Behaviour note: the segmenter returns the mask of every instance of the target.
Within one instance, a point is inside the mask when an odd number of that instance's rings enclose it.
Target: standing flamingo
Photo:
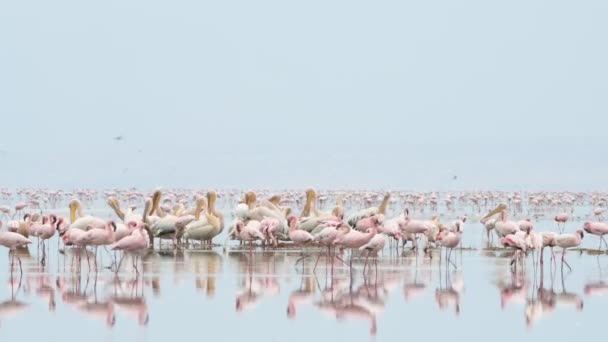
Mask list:
[[[560,234],[564,232],[565,228],[565,225],[569,218],[568,214],[564,213],[558,213],[554,218],[555,222],[557,223]]]
[[[598,222],[585,222],[584,225],[584,231],[590,234],[600,236],[600,243],[598,249],[601,250],[602,244],[603,241],[608,250],[608,244],[604,238],[604,235],[608,234],[608,223]]]
[[[11,271],[14,263],[14,252],[16,248],[25,246],[32,243],[28,238],[26,238],[20,234],[12,232],[0,232],[0,245],[5,247],[9,249],[9,254],[11,262],[10,264]],[[20,271],[22,274],[22,263],[19,255],[17,255]]]
[[[578,230],[573,234],[561,234],[556,236],[555,241],[555,245],[563,249],[562,256],[562,270],[564,263],[571,270],[570,266],[565,259],[565,255],[568,248],[571,248],[579,246],[584,236],[583,230]]]

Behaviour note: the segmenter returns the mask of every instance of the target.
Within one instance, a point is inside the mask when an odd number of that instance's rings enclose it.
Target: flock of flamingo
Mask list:
[[[484,227],[489,244],[495,234],[503,246],[514,250],[512,264],[514,268],[530,253],[538,264],[543,264],[543,250],[549,246],[554,261],[553,247],[562,248],[561,262],[570,268],[565,256],[567,249],[579,247],[585,232],[599,237],[599,248],[608,247],[603,235],[608,234],[608,223],[602,222],[608,196],[601,193],[532,193],[526,194],[501,192],[439,193],[338,191],[318,192],[314,190],[271,192],[267,190],[242,192],[234,190],[212,191],[171,190],[165,194],[159,189],[149,193],[132,190],[93,191],[83,190],[71,192],[28,189],[20,189],[13,193],[4,189],[0,194],[3,201],[18,199],[14,206],[0,205],[0,217],[9,220],[0,235],[0,244],[12,251],[36,243],[42,265],[51,247],[48,241],[58,233],[58,250],[76,249],[80,266],[81,254],[85,254],[90,268],[89,252],[94,251],[94,269],[97,269],[98,247],[123,252],[121,261],[115,260],[111,266],[117,273],[125,255],[130,254],[137,272],[137,257],[150,248],[214,248],[213,240],[225,230],[225,216],[215,205],[219,198],[225,207],[234,208],[230,213],[232,220],[223,246],[227,249],[230,240],[239,240],[241,244],[248,244],[250,253],[257,244],[266,249],[294,246],[301,251],[302,259],[308,257],[304,252],[315,249],[326,251],[326,259],[336,258],[343,262],[343,251],[351,250],[350,269],[355,255],[365,256],[365,269],[370,257],[377,261],[378,253],[386,248],[404,246],[411,241],[413,249],[428,252],[429,248],[441,247],[447,250],[445,260],[456,267],[452,260],[452,251],[459,246],[469,216],[477,216]],[[117,217],[109,219],[86,213],[84,208],[102,197]],[[574,232],[565,232],[566,222],[575,218],[575,207],[590,204],[593,210]],[[556,231],[539,232],[534,227],[534,221],[541,220],[555,213]],[[16,258],[21,269],[19,254],[10,253],[11,271]],[[57,215],[63,205],[69,209],[68,217]],[[509,220],[509,213],[522,219]],[[441,222],[447,215],[453,217],[445,223]],[[314,267],[322,256],[319,252]],[[414,217],[427,215],[428,219]]]
[[[20,189],[14,192],[0,189],[0,220],[0,245],[8,248],[11,278],[16,264],[23,275],[21,256],[36,250],[36,261],[28,266],[40,270],[34,277],[40,284],[40,292],[48,297],[50,310],[55,304],[54,292],[59,291],[63,300],[86,313],[103,319],[109,327],[115,323],[114,310],[122,307],[135,315],[140,325],[148,322],[148,308],[143,296],[143,284],[148,281],[155,293],[160,291],[158,263],[163,254],[179,255],[189,249],[188,259],[207,264],[207,280],[196,278],[196,288],[206,287],[208,297],[215,293],[215,273],[222,258],[217,252],[238,256],[244,278],[241,291],[236,295],[236,311],[241,312],[256,306],[264,295],[276,292],[279,285],[275,277],[278,258],[312,272],[301,272],[301,286],[288,297],[287,318],[294,319],[300,306],[313,302],[320,310],[335,313],[336,318],[348,316],[369,320],[371,334],[377,331],[376,317],[385,302],[387,289],[394,287],[400,273],[415,271],[413,280],[402,285],[406,301],[424,291],[426,284],[417,277],[429,272],[432,261],[445,265],[445,285],[440,276],[434,299],[441,310],[451,308],[459,314],[463,289],[462,276],[454,250],[474,249],[463,246],[465,230],[484,245],[482,250],[510,258],[511,283],[497,282],[502,308],[511,301],[526,299],[525,317],[528,324],[554,309],[557,303],[573,304],[577,310],[583,309],[581,296],[564,290],[563,269],[571,267],[566,259],[566,250],[580,248],[585,234],[598,236],[599,250],[586,249],[598,255],[605,254],[608,246],[604,238],[608,231],[603,215],[608,207],[608,193],[543,193],[494,192],[428,193],[395,191],[317,191],[313,189],[273,191],[205,190],[155,190],[148,192],[133,190],[81,190],[70,192],[33,189]],[[131,270],[141,282],[141,293],[134,297],[113,292],[110,300],[90,302],[89,273],[94,273],[96,283],[98,270],[111,269],[115,276],[103,281],[139,294],[139,281],[125,282],[120,280],[123,260],[132,260]],[[80,275],[83,257],[87,259],[86,286],[82,289],[80,276],[67,278],[59,274],[55,286],[44,269],[51,251],[63,256],[71,255],[70,269]],[[554,247],[561,251],[562,293],[544,287],[542,273],[546,248],[550,249],[551,265],[557,264]],[[525,274],[526,260],[542,271],[537,293],[530,296]],[[326,283],[331,278],[331,285],[321,288],[315,272],[320,260],[325,260]],[[269,277],[260,279],[253,278],[254,258],[261,260]],[[603,294],[608,288],[604,282],[585,285],[585,294]],[[363,269],[363,284],[355,287],[353,260]],[[151,278],[140,277],[138,259],[144,272],[156,268]],[[14,299],[6,303],[13,309],[24,306]],[[541,231],[535,226],[554,227],[551,231]],[[340,274],[350,274],[350,281],[346,283]],[[104,255],[109,255],[110,265],[104,265]],[[314,300],[316,291],[322,296]],[[383,266],[378,270],[379,259]]]

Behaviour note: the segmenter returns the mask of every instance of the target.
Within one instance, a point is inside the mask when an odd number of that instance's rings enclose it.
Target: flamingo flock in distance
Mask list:
[[[229,242],[235,240],[248,246],[249,253],[258,248],[271,249],[295,246],[305,259],[307,250],[322,249],[327,260],[336,258],[351,267],[356,256],[365,257],[364,271],[370,258],[376,259],[383,250],[403,248],[411,242],[412,250],[428,255],[431,248],[445,249],[445,262],[457,268],[452,259],[453,250],[459,248],[466,226],[471,224],[469,217],[478,217],[489,245],[493,245],[494,235],[500,242],[500,246],[514,250],[511,265],[515,268],[531,253],[535,263],[542,266],[544,248],[551,248],[551,259],[555,261],[554,246],[563,250],[561,262],[569,268],[565,250],[580,247],[585,233],[599,236],[599,249],[608,248],[604,235],[608,234],[608,223],[601,221],[608,204],[608,194],[563,192],[559,193],[478,192],[440,193],[329,190],[320,192],[310,188],[303,191],[293,190],[272,191],[268,190],[249,191],[229,190],[218,191],[172,190],[164,191],[157,189],[149,193],[133,190],[81,190],[69,192],[34,189],[19,189],[14,193],[7,190],[0,191],[0,201],[15,201],[15,205],[0,205],[0,216],[7,224],[0,223],[0,245],[11,251],[10,266],[12,271],[16,260],[21,270],[21,259],[13,251],[36,243],[42,265],[51,247],[49,241],[58,234],[58,250],[75,249],[78,265],[84,253],[91,268],[89,251],[93,251],[93,265],[96,270],[98,249],[119,252],[121,259],[112,262],[111,268],[118,272],[125,256],[130,255],[137,272],[137,258],[149,249],[204,248],[209,249],[217,246],[214,242],[228,227],[223,245],[224,250],[230,250]],[[108,219],[86,209],[101,199],[116,216]],[[552,216],[556,224],[556,231],[536,232],[534,222]],[[575,207],[591,206],[593,211],[584,218],[576,216]],[[230,224],[217,206],[218,200],[226,207],[235,208],[227,214]],[[583,221],[575,231],[566,232],[567,222]],[[350,251],[350,263],[343,260],[344,251]],[[63,208],[67,209],[67,216],[59,215]],[[510,214],[519,220],[509,219]]]

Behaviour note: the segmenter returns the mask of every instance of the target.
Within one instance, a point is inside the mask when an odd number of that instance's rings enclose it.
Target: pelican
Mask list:
[[[182,208],[178,207],[173,214],[166,214],[158,219],[150,225],[150,232],[156,237],[163,239],[172,239],[175,245],[177,240],[181,238],[186,225],[193,221],[196,218],[192,215],[180,216]],[[157,190],[154,195],[158,195],[152,199],[152,208],[150,209],[150,213],[154,212],[155,207],[160,201],[160,190]],[[150,220],[146,217],[143,221],[147,222]],[[148,212],[144,215],[148,216]]]
[[[390,198],[390,194],[391,193],[387,192],[384,197],[380,207],[373,207],[361,210],[357,212],[352,214],[348,217],[347,221],[350,226],[355,227],[357,222],[362,219],[370,217],[379,214],[384,215]]]
[[[280,223],[281,231],[285,233],[287,232],[287,221],[285,216],[282,210],[271,201],[263,201],[261,205],[255,206],[257,195],[253,192],[249,192],[246,196],[247,204],[249,209],[246,217],[250,220],[262,221],[264,218],[269,217],[278,219]]]
[[[74,199],[69,202],[70,214],[70,224],[69,229],[75,229],[88,230],[94,228],[105,229],[106,221],[100,218],[89,215],[84,215],[82,212],[81,203],[78,199]]]
[[[518,222],[510,221],[508,220],[506,211],[507,207],[505,203],[501,203],[493,210],[486,215],[480,220],[485,223],[491,217],[495,215],[500,214],[500,219],[497,219],[495,223],[495,230],[499,235],[502,238],[510,234],[514,234],[521,229],[520,228]]]
[[[201,241],[208,241],[211,243],[212,239],[221,232],[223,225],[220,218],[214,215],[212,209],[206,209],[204,217],[201,218],[201,213],[204,209],[206,202],[203,197],[197,199],[197,203],[194,222],[193,221],[186,225],[183,237],[186,239],[191,239]]]
[[[311,213],[312,205],[316,198],[316,192],[312,189],[311,188],[306,190],[306,201],[302,212],[299,218],[308,217],[312,214]]]
[[[109,197],[107,200],[107,204],[111,207],[118,217],[126,224],[130,222],[135,222],[137,223],[142,221],[142,215],[136,214],[131,206],[127,208],[126,212],[123,212],[120,207],[120,202],[117,198],[113,197]]]

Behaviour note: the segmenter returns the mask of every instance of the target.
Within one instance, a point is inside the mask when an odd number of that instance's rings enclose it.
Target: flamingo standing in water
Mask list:
[[[439,245],[449,250],[449,252],[446,252],[446,263],[451,263],[456,268],[458,267],[451,260],[451,256],[453,249],[459,245],[461,240],[462,232],[459,224],[457,224],[454,231],[450,231],[444,227],[441,228],[435,239]],[[440,258],[441,261],[441,255]]]
[[[555,245],[563,249],[562,256],[562,270],[564,263],[571,270],[570,266],[565,259],[565,255],[568,248],[571,248],[579,246],[584,236],[583,230],[578,230],[573,234],[560,234],[555,237]]]
[[[294,215],[288,217],[288,224],[289,228],[288,235],[290,239],[294,244],[302,246],[304,244],[311,242],[314,238],[309,232],[302,230],[297,229],[298,220]],[[303,248],[301,251],[301,256],[296,263],[296,264],[300,261],[305,258],[303,254]]]
[[[558,213],[554,218],[555,222],[557,223],[560,234],[564,232],[565,228],[565,225],[569,218],[568,214],[564,213]]]
[[[141,223],[135,223],[137,226],[136,230],[130,235],[113,244],[110,249],[113,250],[120,250],[134,254],[133,266],[135,269],[137,275],[140,275],[137,266],[137,253],[145,250],[148,246],[148,241],[147,232],[144,232],[144,225]],[[116,274],[119,270],[122,259],[121,260],[116,269]],[[129,224],[134,224],[134,222],[130,222]]]
[[[104,246],[109,245],[115,242],[114,232],[116,231],[116,225],[114,221],[108,221],[106,225],[106,229],[100,229],[96,228],[88,230],[85,235],[84,239],[86,245],[95,246],[95,268],[97,272],[97,252],[98,246]],[[131,221],[128,223],[132,225],[134,221]]]
[[[605,245],[608,249],[608,244],[604,238],[604,235],[608,234],[608,225],[607,223],[599,222],[585,222],[584,225],[584,231],[590,234],[600,236],[600,243],[598,249],[601,250],[602,244],[603,241]]]
[[[22,247],[32,243],[29,239],[20,234],[12,232],[0,232],[0,246],[3,246],[9,249],[10,261],[10,267],[12,271],[14,263],[14,252],[18,247]],[[17,258],[19,265],[20,271],[22,274],[22,263],[18,254]]]
[[[333,244],[341,247],[351,249],[351,254],[349,267],[352,275],[352,258],[353,260],[352,250],[357,249],[363,246],[369,242],[377,233],[377,229],[375,226],[368,229],[369,230],[365,233],[360,232],[351,228],[347,225],[343,225],[339,227],[340,230],[337,237],[333,242]]]

